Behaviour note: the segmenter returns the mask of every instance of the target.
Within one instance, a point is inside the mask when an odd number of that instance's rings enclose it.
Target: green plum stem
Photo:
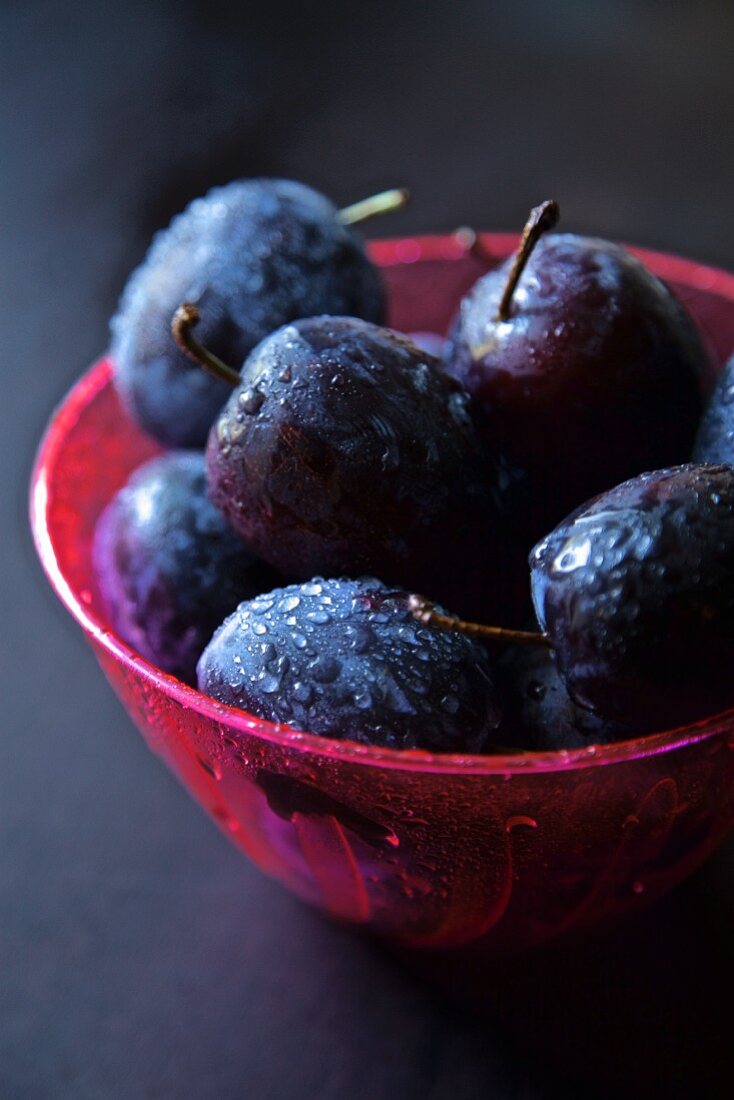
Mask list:
[[[510,317],[511,301],[519,279],[532,252],[541,236],[556,225],[560,216],[560,209],[556,200],[547,200],[531,210],[527,221],[499,304],[496,321],[506,322]]]
[[[241,378],[239,373],[201,345],[193,337],[190,330],[201,320],[198,308],[190,303],[182,303],[175,312],[171,324],[171,331],[174,339],[184,353],[212,376],[234,388],[240,385]]]
[[[408,607],[412,614],[419,622],[437,627],[448,632],[457,632],[486,641],[503,642],[508,644],[541,645],[552,648],[552,643],[546,634],[534,632],[515,630],[469,622],[438,612],[430,601],[417,594],[411,594],[408,599]]]
[[[411,196],[406,188],[395,188],[377,194],[346,207],[339,211],[337,216],[340,223],[346,226],[350,226],[361,223],[373,217],[403,209]]]

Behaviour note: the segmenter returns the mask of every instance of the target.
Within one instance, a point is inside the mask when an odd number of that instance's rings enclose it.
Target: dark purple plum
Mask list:
[[[374,574],[389,583],[429,592],[461,612],[478,608],[496,614],[507,583],[500,562],[503,551],[501,504],[502,475],[483,442],[474,403],[459,384],[443,372],[435,359],[395,332],[352,318],[316,317],[285,326],[260,343],[243,366],[241,382],[213,426],[206,451],[210,497],[253,552],[290,577]]]
[[[725,366],[710,396],[698,429],[692,455],[693,461],[699,463],[734,464],[734,356]]]
[[[701,408],[702,379],[713,371],[694,324],[669,289],[625,249],[608,241],[569,234],[546,234],[531,247],[509,301],[503,301],[516,260],[510,260],[481,278],[463,299],[448,342],[444,366],[479,401],[488,418],[491,439],[517,474],[517,526],[527,546],[582,501],[641,471],[688,460]],[[535,215],[555,204],[544,204]]]
[[[276,580],[271,570],[252,557],[207,497],[203,456],[201,452],[171,452],[141,465],[104,511],[95,530],[94,558],[98,582],[114,629],[146,659],[187,682],[194,682],[196,662],[216,627],[241,601],[271,587]]]
[[[643,474],[603,494],[576,510],[536,546],[530,557],[532,594],[539,622],[551,640],[560,672],[575,702],[603,718],[629,723],[646,731],[666,729],[702,719],[734,705],[734,468],[727,465],[689,465]]]
[[[128,407],[143,428],[167,446],[203,446],[212,422],[229,395],[225,385],[194,367],[175,344],[170,333],[171,316],[183,300],[198,304],[202,313],[202,338],[218,356],[238,365],[261,339],[286,322],[319,313],[351,314],[379,322],[384,319],[384,293],[378,273],[368,259],[357,233],[340,221],[337,209],[326,197],[299,183],[276,179],[238,180],[195,200],[155,238],[142,265],[131,275],[112,323],[111,354],[116,367],[116,383]]]
[[[408,332],[408,339],[418,347],[432,356],[437,359],[441,359],[445,349],[445,339],[437,334],[426,331]]]
[[[503,744],[508,747],[537,751],[573,750],[593,744],[604,744],[643,735],[645,729],[603,719],[593,712],[576,704],[571,697],[559,672],[552,654],[546,647],[525,645],[511,648],[500,660],[498,670],[502,675],[504,691],[503,698],[506,722],[503,728]]]
[[[318,579],[282,588],[241,604],[216,632],[198,663],[198,687],[205,694],[257,716],[315,734],[392,748],[479,752],[492,741],[501,720],[489,658],[485,650],[471,639],[416,622],[409,609],[407,592],[392,589],[372,578],[329,580]]]

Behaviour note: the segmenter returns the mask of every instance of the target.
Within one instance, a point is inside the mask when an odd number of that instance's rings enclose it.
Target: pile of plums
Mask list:
[[[671,291],[626,250],[607,241],[554,232],[559,207],[548,201],[532,211],[515,256],[482,276],[460,303],[445,342],[425,333],[413,339],[384,327],[386,294],[352,224],[404,202],[403,192],[389,192],[343,210],[303,185],[278,179],[235,182],[195,201],[161,233],[126,287],[111,330],[116,385],[132,417],[169,450],[138,469],[98,520],[94,546],[95,566],[112,627],[147,659],[225,704],[314,734],[390,747],[462,752],[565,749],[629,738],[690,723],[734,705],[734,360],[702,407],[715,369],[693,323]]]

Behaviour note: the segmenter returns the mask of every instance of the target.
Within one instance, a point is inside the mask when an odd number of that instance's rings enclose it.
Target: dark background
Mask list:
[[[2,764],[0,768],[0,1097],[43,1097],[470,1100],[567,1096],[580,1080],[586,1096],[730,1096],[730,1013],[719,1007],[733,981],[734,849],[731,844],[670,899],[627,924],[468,975],[449,961],[421,967],[330,926],[259,875],[230,848],[146,750],[41,576],[26,529],[26,486],[34,449],[53,405],[107,342],[107,321],[128,271],[141,259],[151,234],[198,192],[238,175],[283,174],[320,186],[342,204],[398,182],[413,188],[412,207],[372,231],[388,235],[456,227],[519,228],[529,206],[550,195],[561,200],[565,226],[666,249],[734,268],[731,208],[734,187],[732,56],[734,9],[729,0],[678,4],[619,0],[307,3],[139,2],[49,3],[0,1],[0,412]]]

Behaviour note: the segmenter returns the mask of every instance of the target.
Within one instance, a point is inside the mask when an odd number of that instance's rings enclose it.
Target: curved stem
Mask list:
[[[469,622],[450,616],[439,613],[430,601],[416,594],[411,594],[408,599],[409,610],[418,621],[425,624],[435,626],[448,632],[457,632],[487,641],[504,642],[508,644],[526,644],[541,645],[552,648],[552,644],[548,636],[542,633],[514,630]]]
[[[527,262],[540,237],[548,230],[555,226],[560,216],[559,204],[554,200],[547,200],[531,210],[522,235],[504,290],[498,309],[496,321],[505,321],[509,320],[512,297]]]
[[[386,213],[397,211],[405,207],[410,197],[409,191],[404,188],[395,188],[377,194],[346,207],[339,211],[337,216],[342,225],[350,226],[363,222],[370,218]]]
[[[171,331],[174,339],[184,353],[212,376],[234,388],[240,385],[241,378],[239,373],[201,345],[192,337],[191,330],[198,322],[200,318],[199,310],[192,303],[182,303],[175,312],[171,324]]]

